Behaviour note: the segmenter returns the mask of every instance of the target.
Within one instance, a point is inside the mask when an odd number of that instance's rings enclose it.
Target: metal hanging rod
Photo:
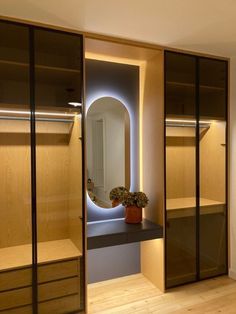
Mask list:
[[[196,126],[196,124],[190,123],[182,123],[170,122],[166,122],[166,126],[169,127],[190,127],[195,128]],[[210,127],[210,123],[199,123],[199,127],[202,128],[208,128]]]
[[[69,119],[55,118],[43,118],[35,117],[35,121],[53,122],[71,123],[75,122],[74,121],[73,119]],[[30,117],[25,117],[11,116],[0,116],[0,120],[13,120],[26,121],[30,121]]]

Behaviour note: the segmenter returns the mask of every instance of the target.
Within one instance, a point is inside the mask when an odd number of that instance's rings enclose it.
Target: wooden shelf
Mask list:
[[[184,88],[186,87],[191,88],[195,88],[195,84],[191,83],[186,83],[171,81],[167,81],[166,84],[170,86],[177,87],[184,87]]]
[[[195,216],[196,204],[196,198],[194,197],[190,197],[188,198],[182,198],[168,199],[166,200],[167,214],[168,218],[177,218]],[[224,213],[225,211],[225,203],[217,201],[204,198],[200,198],[200,214],[202,215],[220,213]]]
[[[143,219],[142,223],[138,224],[126,224],[122,218],[121,220],[117,220],[101,222],[97,222],[88,224],[87,229],[87,234],[88,240],[87,244],[89,249],[93,249],[124,244],[160,238],[164,237],[163,236],[163,230],[162,226],[155,224],[148,220]]]
[[[60,67],[55,67],[38,64],[36,64],[35,69],[36,81],[46,83],[65,83],[67,84],[72,82],[76,78],[77,78],[80,73],[80,69],[75,69]],[[5,79],[23,80],[29,80],[29,63],[18,62],[6,60],[0,60],[0,68],[2,75]]]
[[[0,65],[6,65],[10,66],[23,67],[27,68],[29,67],[29,63],[26,63],[14,61],[8,60],[0,60]]]
[[[73,73],[77,74],[80,73],[80,70],[76,69],[60,67],[55,67],[44,65],[37,64],[36,63],[35,68],[38,69],[49,71],[62,72],[67,73],[65,72]]]
[[[191,88],[195,88],[196,85],[192,83],[177,82],[173,81],[167,81],[166,84],[170,86],[176,87]],[[216,86],[204,85],[200,85],[201,90],[202,89],[211,90],[217,91],[216,90],[222,91],[226,89],[224,87]]]
[[[70,239],[65,239],[61,240],[52,241],[44,242],[38,242],[38,263],[41,264],[57,261],[68,260],[68,259],[77,258],[83,255],[81,253],[77,248]],[[31,266],[32,262],[32,244],[22,245],[18,246],[2,248],[0,250],[0,271],[4,271],[9,270],[20,268],[28,266]]]
[[[172,126],[169,124],[170,125],[166,125],[166,137],[179,138],[179,137],[190,138],[195,138],[196,136],[196,130],[195,126],[191,126],[185,125],[187,126],[180,126],[182,125],[177,126],[177,124]],[[201,126],[199,129],[199,133],[201,134],[210,128],[210,126]],[[195,143],[192,144],[195,146]],[[167,145],[168,147],[168,142]]]
[[[35,64],[35,68],[38,69],[48,70],[65,72],[78,73],[76,74],[80,73],[80,70],[78,69],[69,68],[61,67],[50,66],[41,64]],[[0,65],[5,65],[19,67],[25,68],[29,68],[29,63],[20,62],[9,60],[0,60]]]

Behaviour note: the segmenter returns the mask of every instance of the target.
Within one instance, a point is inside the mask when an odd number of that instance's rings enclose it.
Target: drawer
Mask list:
[[[32,275],[31,268],[23,268],[23,269],[8,271],[0,272],[0,291],[8,290],[23,287],[30,286],[32,281]]]
[[[25,288],[23,288],[9,291],[3,292],[0,293],[0,310],[4,310],[10,308],[12,308],[20,306],[27,305],[32,303],[32,289],[29,287]]]
[[[78,277],[74,277],[72,278],[64,279],[46,283],[44,284],[39,284],[38,287],[38,296],[39,302],[41,301],[50,300],[50,299],[63,297],[69,295],[75,294],[79,295],[80,287],[79,279]]]
[[[73,260],[70,260],[62,262],[53,262],[38,266],[38,282],[41,283],[61,279],[80,275],[79,274],[79,262],[78,258]],[[27,267],[29,268],[24,268],[16,270],[0,272],[0,292],[2,291],[14,289],[29,286],[31,286],[32,282],[32,267]]]
[[[72,295],[70,296],[64,297],[54,300],[44,302],[40,302],[38,305],[39,313],[42,314],[57,314],[74,313],[78,311],[80,307],[80,303],[79,296],[77,295]]]
[[[5,310],[0,312],[2,314],[32,314],[33,310],[32,311],[32,306],[30,305],[26,306],[25,306],[12,309]]]
[[[38,268],[38,282],[41,283],[55,280],[69,277],[78,276],[79,274],[79,261],[80,260],[76,259],[74,260],[70,260],[62,262],[48,263],[49,264],[39,265]]]

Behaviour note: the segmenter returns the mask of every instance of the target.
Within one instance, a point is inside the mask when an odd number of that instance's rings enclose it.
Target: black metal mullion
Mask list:
[[[195,111],[196,119],[196,156],[195,154],[196,164],[196,225],[195,223],[196,229],[196,280],[199,281],[200,277],[200,137],[199,130],[200,108],[200,98],[199,77],[199,59],[200,58],[196,57],[196,65],[195,69],[196,73],[195,72],[196,78],[196,91],[195,89],[196,97],[196,101],[195,105],[196,107]]]
[[[164,264],[165,274],[164,278],[165,284],[165,288],[167,288],[167,218],[166,199],[167,195],[166,190],[167,190],[166,186],[167,182],[166,175],[166,169],[167,165],[166,158],[166,115],[167,117],[166,110],[166,73],[167,65],[166,56],[168,52],[166,50],[164,53],[164,121],[163,125],[164,129],[164,236]]]
[[[29,29],[29,36],[30,58],[30,128],[31,134],[30,132],[31,146],[31,210],[32,232],[32,304],[33,314],[38,314],[38,298],[37,275],[37,208],[36,185],[36,141],[35,118],[35,70],[34,65],[35,61],[34,42],[34,28],[30,26]]]
[[[229,120],[229,114],[228,101],[229,91],[228,87],[229,79],[229,63],[225,61],[226,71],[225,90],[225,104],[226,108],[225,115],[226,128],[225,137],[225,149],[226,147],[225,156],[225,202],[226,206],[225,213],[225,220],[226,218],[225,225],[225,239],[226,247],[225,251],[226,257],[226,265],[227,269],[226,272],[228,275],[229,263],[229,237],[228,232],[229,228],[228,223],[229,223],[228,204],[228,188],[229,182],[228,184],[229,175],[228,170],[229,172],[229,164],[228,160],[229,156],[228,146],[229,132],[229,128],[228,124]]]
[[[85,136],[85,86],[84,82],[85,70],[84,41],[85,40],[83,36],[80,36],[81,49],[80,54],[82,56],[81,67],[81,83],[80,81],[81,89],[81,101],[82,105],[81,112],[81,134],[82,156],[82,223],[83,253],[81,266],[80,271],[80,281],[81,279],[80,285],[83,287],[80,291],[81,308],[86,311],[87,288],[86,285],[86,274],[85,276],[86,268],[86,251],[87,247],[86,228],[86,181],[85,183],[86,178],[85,171],[86,167],[86,163]]]

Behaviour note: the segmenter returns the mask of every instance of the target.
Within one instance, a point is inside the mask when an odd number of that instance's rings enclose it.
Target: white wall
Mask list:
[[[230,231],[230,252],[229,250],[230,258],[230,264],[229,275],[236,280],[236,57],[231,59],[230,66],[230,122],[229,120],[230,125],[229,144],[230,144],[229,151],[229,157],[230,161],[229,166],[230,171],[229,172],[229,190],[230,194],[229,201]]]
[[[186,49],[229,56],[236,51],[235,30],[236,0],[229,0],[225,1],[219,0],[131,0],[50,0],[0,0],[0,15],[16,17],[70,28],[144,41]]]

